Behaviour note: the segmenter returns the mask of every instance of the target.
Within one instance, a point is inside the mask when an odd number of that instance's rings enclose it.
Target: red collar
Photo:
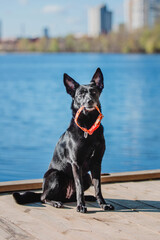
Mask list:
[[[78,123],[78,118],[81,112],[84,108],[84,106],[83,106],[81,107],[80,107],[76,114],[75,119],[76,120],[74,120],[76,124],[81,130],[90,135],[92,135],[96,129],[98,129],[100,125],[102,118],[104,117],[100,111],[100,109],[99,109],[97,105],[96,107],[97,111],[100,113],[95,122],[90,129],[85,128],[80,126]]]

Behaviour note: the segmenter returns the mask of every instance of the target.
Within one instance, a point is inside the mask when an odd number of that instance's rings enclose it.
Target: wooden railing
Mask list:
[[[104,183],[124,182],[131,181],[142,181],[147,180],[160,179],[160,169],[156,170],[141,171],[129,172],[116,173],[106,174],[102,174],[101,177],[101,182]],[[0,182],[0,192],[10,192],[14,191],[31,190],[37,190],[42,188],[42,185],[43,179],[35,179],[31,180],[24,180],[16,181]]]

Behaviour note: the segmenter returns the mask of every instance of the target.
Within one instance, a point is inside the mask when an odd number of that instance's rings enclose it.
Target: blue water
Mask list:
[[[88,83],[97,67],[101,67],[105,80],[105,87],[101,97],[101,101],[104,117],[102,121],[105,130],[104,132],[107,145],[106,152],[103,159],[102,172],[116,172],[155,169],[160,168],[160,55],[146,55],[78,54],[8,54],[6,55],[0,55],[0,181],[41,178],[47,169],[51,159],[55,145],[61,135],[68,126],[71,118],[71,112],[70,108],[71,100],[70,96],[66,93],[63,84],[63,73],[66,72],[74,78],[80,83]]]

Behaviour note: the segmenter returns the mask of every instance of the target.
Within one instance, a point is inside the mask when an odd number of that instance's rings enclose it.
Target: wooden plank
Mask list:
[[[102,187],[103,197],[107,197],[106,202],[112,203],[115,207],[115,209],[114,213],[119,216],[124,217],[130,222],[136,225],[142,226],[141,227],[142,231],[146,233],[146,232],[145,228],[151,231],[156,232],[159,236],[160,238],[159,232],[160,234],[160,220],[159,216],[160,210],[158,209],[154,206],[148,205],[141,201],[140,200],[135,200],[135,194],[136,196],[138,192],[138,197],[136,197],[136,199],[138,199],[140,193],[140,196],[142,192],[137,191],[137,186],[139,186],[143,191],[143,184],[144,182],[133,182],[131,183],[119,183],[107,185],[103,185]],[[150,195],[154,194],[154,192],[150,192]],[[126,184],[127,184],[129,188],[126,188]],[[133,192],[133,188],[132,186],[135,186]],[[152,181],[152,184],[154,184],[154,181]],[[149,182],[145,182],[147,184]],[[130,188],[129,186],[132,184]],[[112,188],[111,192],[110,188]],[[92,204],[94,203],[90,203],[88,204]],[[90,189],[89,192],[91,193]],[[111,187],[114,186],[113,188]],[[115,198],[113,197],[116,196]]]
[[[104,183],[124,182],[131,181],[141,181],[155,179],[160,179],[160,169],[156,170],[149,170],[145,171],[127,172],[120,173],[102,174],[101,177],[101,182]],[[43,180],[41,179],[34,179],[32,180],[26,180],[14,181],[0,182],[0,192],[9,192],[23,190],[30,190],[41,189]]]
[[[0,204],[2,209],[3,215],[6,219],[9,219],[27,232],[31,232],[33,236],[37,239],[65,239],[72,239],[76,236],[77,240],[83,240],[87,239],[92,240],[101,240],[105,239],[122,240],[129,240],[133,239],[138,240],[145,238],[145,240],[151,240],[149,239],[159,240],[160,235],[157,233],[156,229],[150,229],[145,226],[138,224],[127,217],[128,212],[119,212],[115,211],[111,212],[105,212],[99,209],[100,208],[90,207],[87,209],[89,210],[88,214],[83,214],[77,213],[75,207],[75,203],[71,203],[66,205],[74,208],[66,209],[57,209],[50,206],[45,205],[45,208],[43,205],[35,206],[34,204],[31,206],[20,206],[15,203],[10,195],[4,195],[0,200]]]
[[[108,230],[109,226],[108,225],[104,231],[105,224],[102,224],[100,220],[93,228],[93,222],[87,219],[85,219],[85,215],[80,213],[76,213],[76,209],[57,209],[46,205],[45,207],[40,206],[35,207],[34,204],[31,206],[20,206],[16,204],[13,200],[11,196],[4,195],[0,199],[0,203],[2,210],[3,215],[6,219],[10,219],[20,227],[28,232],[30,228],[32,235],[38,239],[43,239],[47,240],[52,239],[58,240],[63,239],[73,239],[76,235],[78,240],[85,240],[86,238],[90,240],[98,240],[96,239],[102,240],[106,238],[116,240],[118,239],[119,232],[117,226],[114,232],[114,236],[112,237],[113,233],[111,231],[108,235]],[[92,220],[92,216],[88,215],[88,217]],[[130,240],[132,238],[127,238]],[[95,231],[98,230],[98,232]]]
[[[137,227],[137,229],[140,229],[145,234],[150,231],[157,234],[160,238],[160,219],[150,218],[152,217],[147,217],[144,215],[139,211],[137,210],[140,209],[141,209],[142,205],[140,202],[139,206],[135,203],[138,207],[137,206],[138,209],[132,209],[132,204],[130,204],[131,202],[126,200],[125,203],[123,201],[122,204],[118,201],[114,200],[114,202],[107,200],[107,202],[113,204],[115,208],[114,212],[111,213],[111,215],[116,215],[116,219],[122,218],[121,222],[122,221],[123,223],[123,219],[125,216],[125,222],[132,223],[135,227],[135,232]],[[94,204],[92,203],[88,203],[92,205]],[[128,231],[128,229],[125,230]],[[147,209],[146,210],[147,212]],[[112,220],[112,217],[111,218]]]
[[[28,211],[31,211],[34,207],[35,206],[31,206],[26,209],[26,206],[21,206],[15,203],[11,195],[5,195],[0,197],[0,206],[1,204],[0,215],[4,217],[8,223],[10,221],[13,223],[19,228],[23,230],[26,234],[28,236],[32,235],[36,240],[48,240],[53,239],[58,240],[62,240],[64,239],[64,235],[62,231],[57,231],[57,230],[54,225],[55,224],[49,225],[44,221],[43,220],[43,216],[41,219],[37,214],[37,218],[34,217],[30,215]],[[16,240],[16,238],[14,238],[14,231],[11,239],[15,239]],[[26,238],[21,238],[21,240],[25,239]],[[67,236],[66,239],[68,239]]]
[[[158,209],[159,213],[160,211],[160,200],[159,202],[160,197],[159,186],[157,185],[160,185],[160,181],[149,181],[145,182],[142,182],[144,183],[140,184],[137,182],[125,183],[125,189],[122,191],[126,191],[128,188],[128,192],[130,192],[129,196],[133,196],[134,199],[142,202],[148,206],[148,208],[152,206],[154,209]],[[156,183],[156,188],[155,186]]]
[[[22,206],[15,204],[11,195],[1,194],[0,201],[1,208],[0,213],[8,220],[15,223],[15,224],[26,232],[31,232],[36,239],[46,239],[44,240],[53,239],[73,239],[76,235],[77,240],[83,240],[87,239],[96,240],[106,239],[121,240],[130,240],[134,238],[134,240],[139,240],[143,239],[148,240],[152,239],[159,240],[160,238],[159,230],[160,222],[154,219],[146,218],[146,216],[141,216],[139,211],[135,212],[133,210],[126,207],[121,207],[118,202],[117,202],[115,211],[105,212],[98,207],[98,209],[96,203],[91,204],[87,202],[88,214],[81,214],[76,212],[76,203],[72,203],[66,204],[66,208],[62,209],[57,209],[50,206],[40,204],[40,203]],[[104,197],[108,197],[108,193],[112,188],[113,193],[109,195],[110,199],[114,198],[114,194],[118,196],[123,188],[118,184],[111,184],[107,185],[103,185],[102,190],[104,193]],[[94,191],[93,187],[85,194],[91,193],[92,195]],[[126,190],[125,194],[128,195]]]
[[[14,181],[0,182],[0,192],[8,192],[24,190],[33,190],[40,189],[42,188],[42,184],[43,180],[41,179],[34,179],[32,180],[26,180]]]
[[[104,197],[106,196],[113,204],[114,206],[114,203],[119,204],[124,207],[126,207],[132,209],[133,211],[137,211],[141,214],[146,215],[146,217],[159,219],[160,208],[160,204],[159,199],[160,193],[155,195],[153,190],[152,192],[151,187],[151,182],[154,186],[154,181],[150,182],[151,181],[146,181],[148,182],[134,182],[126,183],[128,182],[122,183],[115,183],[107,186],[107,184],[103,190]],[[147,188],[147,183],[149,184],[149,188]],[[145,184],[145,189],[144,187]]]
[[[19,227],[15,224],[8,220],[3,217],[0,217],[0,239],[10,239],[23,240],[21,239],[30,240],[36,240],[30,233],[25,231]]]
[[[160,179],[160,169],[156,170],[152,170],[140,171],[131,172],[113,173],[108,175],[102,174],[101,178],[101,182],[104,183],[122,182],[135,181],[140,181],[156,179]]]

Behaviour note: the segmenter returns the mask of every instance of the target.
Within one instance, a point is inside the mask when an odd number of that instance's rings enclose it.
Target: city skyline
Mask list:
[[[107,5],[103,4],[95,7],[90,8],[88,12],[88,35],[92,37],[94,37],[98,36],[102,34],[106,34],[110,32],[112,29],[112,18],[113,12],[109,10]]]
[[[160,17],[160,0],[125,0],[124,11],[125,9],[125,14],[126,24],[127,30],[132,32],[133,31],[144,27],[148,27],[152,28],[156,22]]]
[[[97,0],[92,0],[92,2],[88,0],[81,0],[81,2],[76,2],[72,0],[68,0],[67,3],[63,0],[58,1],[56,0],[54,2],[50,0],[37,0],[33,1],[29,0],[8,0],[2,1],[0,0],[0,20],[2,23],[2,38],[27,37],[37,37],[43,35],[43,29],[47,27],[52,37],[60,36],[64,36],[68,34],[87,34],[88,30],[88,18],[87,13],[89,8],[96,6],[100,4],[106,4],[113,13],[113,26],[115,26],[123,22],[124,22],[123,8],[124,0],[101,1]]]

